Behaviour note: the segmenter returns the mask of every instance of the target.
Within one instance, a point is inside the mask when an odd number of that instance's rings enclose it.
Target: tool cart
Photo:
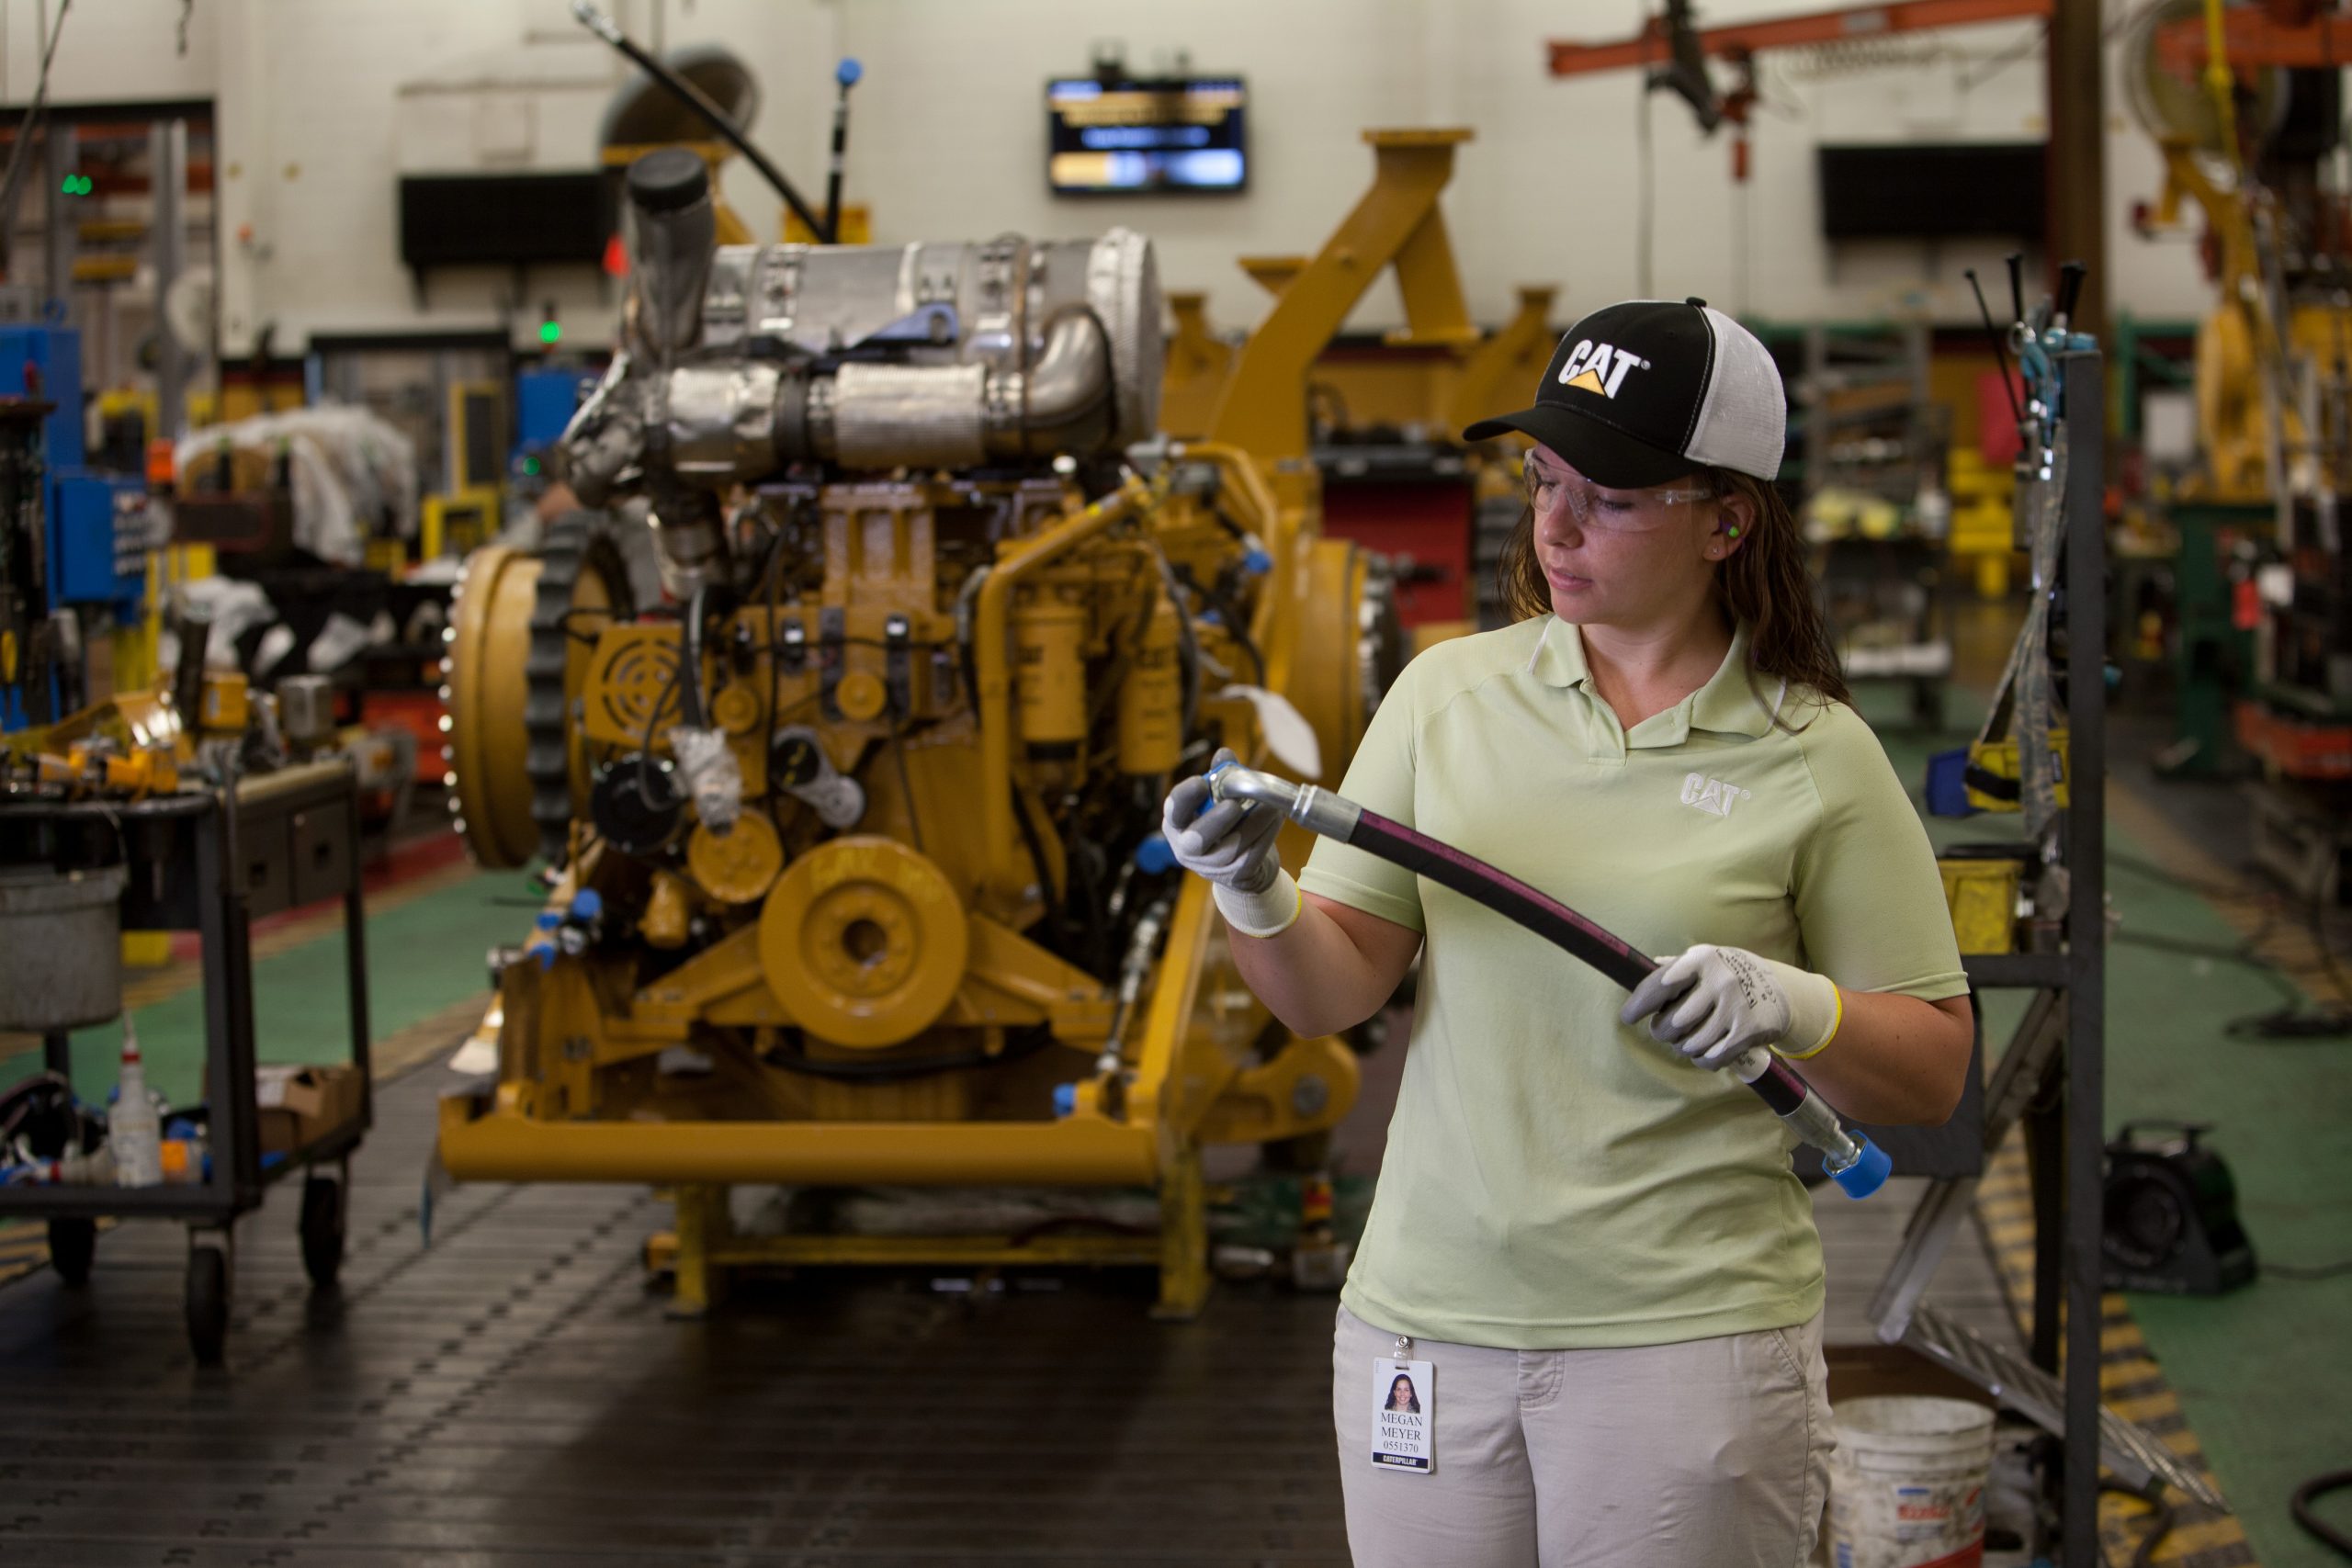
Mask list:
[[[198,932],[205,1041],[203,1110],[172,1112],[204,1122],[209,1156],[179,1180],[137,1187],[57,1182],[0,1186],[0,1216],[46,1219],[53,1265],[69,1284],[87,1280],[100,1221],[141,1218],[182,1221],[189,1233],[185,1309],[190,1344],[200,1362],[220,1360],[231,1305],[234,1221],[261,1204],[268,1185],[300,1174],[301,1254],[314,1287],[332,1286],[343,1259],[348,1161],[371,1122],[358,801],[351,768],[340,760],[244,777],[229,789],[187,791],[132,801],[0,798],[0,989],[9,993],[0,1025],[40,1031],[48,1071],[71,1082],[70,1031],[110,1020],[121,1012],[120,929]],[[290,1146],[264,1152],[264,1107],[258,1103],[251,923],[273,913],[338,897],[342,900],[352,1069],[336,1115],[302,1119]]]

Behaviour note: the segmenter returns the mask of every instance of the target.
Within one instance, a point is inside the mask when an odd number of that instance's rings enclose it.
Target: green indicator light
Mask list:
[[[553,345],[560,341],[562,332],[560,322],[550,320],[543,322],[539,329],[539,341],[546,345]]]
[[[526,477],[536,477],[541,473],[541,464],[536,457],[525,457],[522,466]]]

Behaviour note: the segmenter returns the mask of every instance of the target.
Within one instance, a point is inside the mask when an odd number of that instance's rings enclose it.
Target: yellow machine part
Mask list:
[[[1521,401],[1554,349],[1554,286],[1520,286],[1511,316],[1492,334],[1482,334],[1470,320],[1438,197],[1450,179],[1455,147],[1472,138],[1467,130],[1369,130],[1363,134],[1375,152],[1373,185],[1317,255],[1244,255],[1238,265],[1275,299],[1274,307],[1240,351],[1220,338],[1208,321],[1204,292],[1170,292],[1174,324],[1163,367],[1161,430],[1174,437],[1213,439],[1243,448],[1268,464],[1306,456],[1308,385],[1333,392],[1351,425],[1424,425],[1447,437],[1469,423]],[[1333,352],[1331,343],[1374,279],[1392,267],[1407,323],[1370,352]]]
[[[856,1047],[897,1046],[937,1021],[964,978],[969,945],[966,914],[953,884],[928,858],[891,838],[857,834],[831,840],[794,863],[763,908],[759,927],[760,966],[771,987],[794,1018],[831,1043]]]
[[[1052,749],[1071,747],[1084,737],[1087,726],[1087,687],[1083,653],[1091,618],[1086,605],[1041,597],[1017,609],[1014,614],[1017,705],[1022,738],[1033,749]]]
[[[1307,581],[1288,693],[1315,729],[1323,761],[1321,781],[1335,788],[1344,774],[1378,694],[1367,692],[1356,645],[1360,631],[1354,606],[1362,604],[1370,566],[1363,551],[1344,540],[1317,539],[1307,553]]]
[[[1477,342],[1479,334],[1469,321],[1438,197],[1451,176],[1454,150],[1473,134],[1464,129],[1367,130],[1363,138],[1375,151],[1374,182],[1320,251],[1282,287],[1274,307],[1237,356],[1207,432],[1211,440],[1243,447],[1268,460],[1302,459],[1309,456],[1306,388],[1308,372],[1375,276],[1393,264],[1408,307],[1408,328],[1390,337],[1399,346],[1430,345],[1456,353]]]
[[[1159,426],[1165,434],[1183,439],[1204,436],[1229,372],[1235,351],[1232,345],[1216,335],[1206,316],[1206,293],[1196,290],[1170,290],[1166,296],[1173,323],[1164,357]]]
[[[2200,322],[2195,344],[2195,396],[2208,479],[2204,498],[2226,502],[2259,502],[2276,493],[2270,472],[2272,453],[2258,344],[2269,328],[2267,319],[2236,303],[2225,303]],[[2290,313],[2280,346],[2292,361],[2322,365],[2335,364],[2352,342],[2352,308],[2310,300],[2296,305]],[[2278,415],[2284,446],[2290,450],[2305,445],[2303,420],[2289,400],[2282,400]],[[2312,476],[2326,483],[2340,482],[2344,476]]]
[[[602,933],[576,951],[510,964],[501,976],[496,1087],[444,1102],[440,1153],[458,1179],[658,1181],[676,1190],[678,1305],[707,1305],[728,1264],[925,1259],[1158,1263],[1164,1313],[1189,1314],[1207,1289],[1203,1146],[1310,1138],[1337,1126],[1357,1097],[1355,1054],[1340,1040],[1294,1038],[1241,984],[1206,884],[1194,877],[1131,878],[1133,900],[1090,924],[1077,879],[1128,875],[1091,838],[1106,813],[1131,843],[1136,806],[1213,735],[1254,762],[1339,783],[1372,703],[1360,649],[1368,562],[1348,544],[1318,538],[1316,479],[1252,440],[1189,444],[1183,463],[1216,471],[1216,501],[1170,492],[1173,469],[1089,499],[1068,478],[860,477],[821,485],[773,522],[792,581],[766,583],[707,629],[700,668],[685,671],[679,623],[579,615],[564,649],[571,854],[548,901],[559,922],[582,890],[602,896]],[[449,643],[450,750],[468,834],[486,864],[514,864],[537,851],[522,716],[549,694],[525,671],[551,610],[534,561],[488,547],[469,565]],[[1152,1184],[1163,1206],[1158,1236],[745,1238],[727,1226],[725,1188],[741,1183]],[[739,763],[741,813],[728,834],[685,821],[641,858],[605,843],[588,805],[598,765],[668,749],[690,679]],[[1431,198],[1459,132],[1377,141],[1427,187],[1393,214],[1379,256],[1422,292],[1453,264]],[[1317,767],[1274,757],[1251,701],[1187,676],[1193,653],[1293,703],[1316,735]],[[1243,626],[1200,615],[1185,637],[1170,581],[1241,583]],[[1139,991],[1123,1003],[1122,979],[1148,899],[1159,911],[1158,953],[1142,952]],[[1467,319],[1416,320],[1426,344],[1468,347]],[[583,572],[569,609],[594,612],[618,601]],[[666,1072],[673,1045],[707,1057],[709,1072]],[[1265,570],[1243,573],[1244,539],[1265,550]]]
[[[706,824],[696,826],[687,844],[687,863],[697,886],[719,902],[736,906],[758,901],[773,886],[784,865],[785,852],[775,828],[763,816],[750,814],[740,818],[726,833],[718,833]]]
[[[1179,764],[1183,742],[1179,615],[1164,595],[1156,602],[1119,693],[1118,767],[1125,773],[1147,776],[1168,773]]]
[[[421,559],[431,560],[449,556],[464,558],[498,534],[501,505],[501,492],[492,487],[424,495],[420,503],[419,551]]]
[[[250,719],[249,682],[242,672],[207,670],[203,677],[198,726],[204,734],[231,735],[243,733]]]
[[[533,784],[526,768],[526,707],[542,561],[525,552],[492,545],[473,553],[455,591],[443,698],[447,707],[448,783],[454,790],[452,808],[470,851],[481,863],[494,868],[519,867],[538,852],[541,838],[532,815]],[[563,612],[566,711],[586,687],[588,668],[597,646],[592,634],[605,624],[622,595],[591,558],[579,570]],[[567,725],[565,744],[573,815],[585,815],[590,769],[582,728]]]
[[[2201,481],[2183,486],[2183,494],[2218,502],[2256,502],[2273,499],[2284,489],[2341,488],[2346,476],[2295,472],[2289,456],[2311,445],[2296,399],[2297,367],[2337,365],[2352,337],[2352,309],[2325,299],[2291,302],[2283,321],[2272,313],[2246,176],[2222,182],[2210,174],[2193,140],[2159,137],[2158,144],[2167,173],[2154,218],[2160,227],[2177,223],[2184,201],[2193,200],[2203,211],[2219,260],[2216,307],[2199,324],[2195,348],[2195,394],[2204,471]],[[2274,461],[2287,461],[2290,472],[2273,473]]]
[[[455,592],[446,696],[450,722],[448,757],[457,813],[470,849],[481,863],[494,867],[518,867],[538,850],[538,834],[531,815],[532,789],[517,739],[523,733],[530,621],[541,563],[524,553],[499,546],[477,551]]]
[[[673,950],[684,944],[690,934],[691,908],[687,886],[681,878],[665,872],[656,874],[651,881],[644,910],[639,916],[639,929],[648,944],[661,950]]]

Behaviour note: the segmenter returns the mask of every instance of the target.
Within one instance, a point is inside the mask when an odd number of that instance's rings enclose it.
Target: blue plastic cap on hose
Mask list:
[[[835,75],[837,83],[843,87],[854,85],[862,77],[863,70],[861,62],[854,57],[843,57],[837,64]]]
[[[1893,1172],[1893,1161],[1888,1154],[1862,1134],[1849,1129],[1860,1150],[1855,1160],[1843,1168],[1831,1172],[1832,1179],[1849,1197],[1857,1200],[1868,1198],[1879,1190]]]
[[[603,911],[601,897],[594,889],[585,889],[576,895],[569,908],[571,919],[584,923],[599,919]]]
[[[540,931],[552,931],[561,924],[562,917],[558,911],[543,909],[535,917],[535,928]]]
[[[1133,858],[1137,869],[1148,874],[1158,874],[1171,869],[1177,863],[1171,847],[1163,833],[1152,832],[1138,844]]]
[[[1066,1119],[1074,1113],[1076,1102],[1076,1083],[1063,1083],[1054,1086],[1052,1100],[1054,1112],[1057,1119]]]
[[[1272,562],[1271,555],[1262,548],[1252,547],[1247,550],[1242,558],[1242,564],[1245,570],[1253,576],[1263,576],[1272,570]]]
[[[1212,781],[1222,772],[1239,765],[1236,761],[1228,760],[1213,765],[1203,776]],[[1195,817],[1204,815],[1218,803],[1212,789],[1212,795],[1204,800]]]

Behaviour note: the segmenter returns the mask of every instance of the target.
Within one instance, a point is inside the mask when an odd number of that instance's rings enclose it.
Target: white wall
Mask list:
[[[1632,73],[1555,80],[1544,65],[1546,38],[1624,36],[1645,7],[1633,0],[625,0],[613,9],[640,39],[659,22],[669,45],[715,39],[746,57],[765,89],[757,139],[814,201],[820,199],[834,59],[849,52],[867,68],[854,100],[849,197],[873,206],[877,240],[1080,233],[1124,222],[1154,235],[1168,284],[1209,288],[1213,320],[1238,329],[1263,311],[1263,296],[1233,265],[1237,254],[1313,250],[1357,197],[1371,175],[1363,127],[1466,123],[1478,137],[1461,150],[1445,206],[1473,314],[1499,320],[1518,282],[1558,282],[1568,313],[1637,291],[1639,95]],[[185,58],[173,49],[180,0],[77,0],[58,53],[51,92],[62,102],[210,96],[218,102],[225,343],[242,352],[265,321],[289,348],[311,333],[507,327],[524,343],[554,297],[574,343],[603,339],[613,311],[594,277],[537,274],[519,302],[504,272],[435,274],[422,309],[398,260],[392,170],[416,134],[401,86],[475,80],[490,60],[555,81],[541,133],[573,135],[582,95],[622,79],[618,62],[571,23],[564,0],[198,0]],[[1656,294],[1695,294],[1759,317],[1858,317],[1923,302],[1940,321],[1970,317],[1962,266],[1998,272],[1999,247],[1844,246],[1833,261],[1817,231],[1812,151],[1817,141],[2030,139],[2043,135],[2041,54],[2024,24],[1967,29],[1907,45],[1905,63],[1826,72],[1806,56],[1770,56],[1750,186],[1735,196],[1724,134],[1703,140],[1676,99],[1651,99]],[[1087,68],[1091,40],[1123,39],[1131,68],[1165,67],[1182,50],[1195,71],[1244,73],[1251,88],[1251,190],[1243,197],[1057,201],[1044,187],[1042,82]],[[2208,296],[2186,243],[2146,243],[2126,232],[2123,214],[2156,191],[2158,160],[2110,94],[2110,299],[2146,316],[2200,314]],[[31,0],[6,0],[0,88],[21,103],[37,67]],[[725,175],[725,191],[759,233],[775,233],[778,203],[739,160]],[[1804,10],[1800,0],[1711,0],[1707,21]],[[1358,310],[1357,326],[1393,325],[1399,310],[1385,284]],[[1971,89],[1961,85],[2021,42],[2030,51]],[[550,141],[538,161],[589,158]]]

